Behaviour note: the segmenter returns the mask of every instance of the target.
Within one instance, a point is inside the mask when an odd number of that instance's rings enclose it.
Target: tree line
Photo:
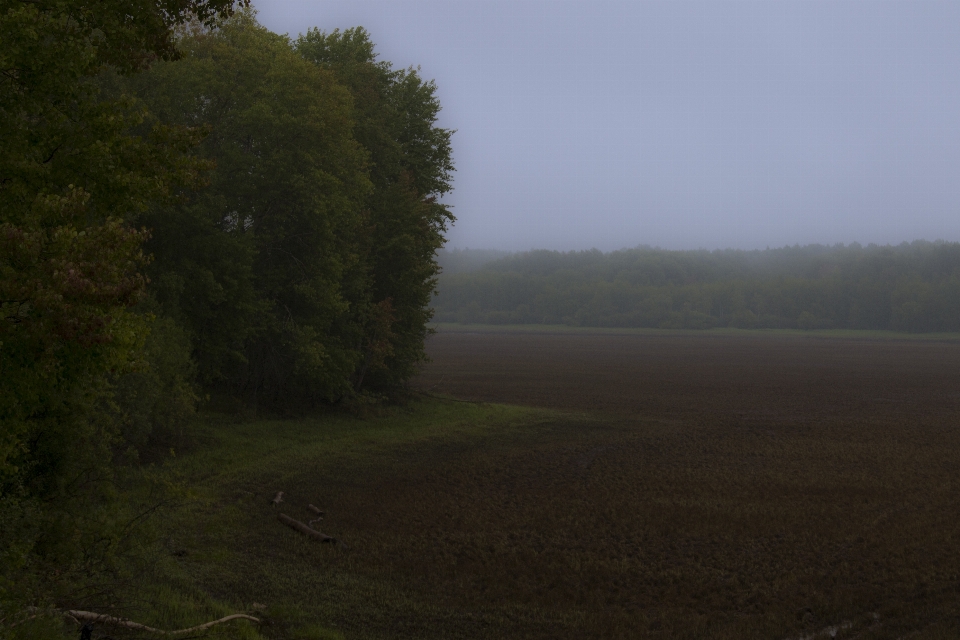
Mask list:
[[[438,268],[434,257],[454,216],[437,198],[452,188],[451,131],[438,127],[436,86],[414,69],[397,69],[379,59],[368,33],[361,28],[327,32],[315,28],[295,39],[272,33],[257,22],[254,11],[231,0],[0,0],[0,508],[0,620],[12,606],[64,605],[95,570],[86,564],[94,547],[104,550],[123,539],[116,509],[107,508],[119,478],[151,448],[166,451],[178,445],[202,398],[225,397],[268,411],[302,410],[352,399],[375,400],[401,387],[425,358],[423,347]]]
[[[579,252],[531,251],[491,261],[474,270],[442,275],[435,303],[438,322],[505,324],[561,324],[597,327],[639,327],[673,329],[705,329],[717,327],[758,328],[887,330],[911,332],[960,332],[960,243],[917,241],[896,246],[824,245],[797,246],[763,250],[671,251],[644,247],[607,253],[595,250]],[[442,252],[440,262],[468,263],[466,256]]]

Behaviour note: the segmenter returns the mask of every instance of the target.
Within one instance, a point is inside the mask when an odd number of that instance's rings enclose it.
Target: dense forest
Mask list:
[[[422,361],[436,273],[435,254],[453,217],[437,198],[451,189],[451,132],[435,125],[440,107],[433,82],[379,59],[363,28],[329,32],[314,29],[294,40],[259,26],[253,11],[230,0],[1,0],[0,5],[0,420],[0,626],[37,607],[83,607],[82,596],[119,584],[121,550],[137,544],[129,532],[138,515],[117,501],[117,489],[141,460],[178,449],[203,398],[226,398],[253,411],[286,412],[345,402],[374,403],[402,386]]]
[[[867,329],[918,332],[960,332],[960,244],[918,241],[894,246],[798,246],[758,251],[675,251],[641,248],[604,253],[597,251],[572,252],[534,251],[501,257],[467,251],[441,252],[440,263],[452,265],[442,277],[435,303],[438,322],[506,324],[561,324],[597,327],[639,327],[677,329],[704,329],[716,327],[821,329]]]

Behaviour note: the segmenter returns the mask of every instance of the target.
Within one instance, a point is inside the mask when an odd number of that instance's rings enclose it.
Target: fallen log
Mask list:
[[[308,536],[318,540],[322,543],[339,544],[340,546],[347,547],[342,542],[335,538],[322,533],[313,529],[307,525],[286,515],[281,513],[277,518],[284,524]]]
[[[75,620],[121,627],[128,629],[169,636],[178,635],[205,630],[216,625],[236,619],[246,619],[258,624],[260,623],[260,619],[244,614],[233,614],[220,619],[192,627],[173,631],[166,631],[154,628],[122,618],[80,610],[63,611],[65,616],[71,617]]]

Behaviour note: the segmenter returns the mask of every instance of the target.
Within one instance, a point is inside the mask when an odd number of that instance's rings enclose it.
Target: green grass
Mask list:
[[[861,330],[839,329],[808,330],[790,329],[742,329],[726,327],[701,330],[615,327],[583,327],[564,325],[532,324],[506,324],[502,325],[482,324],[434,323],[431,328],[444,332],[493,333],[533,333],[597,335],[640,335],[663,336],[699,335],[773,337],[832,338],[874,340],[945,341],[960,341],[960,333],[913,333],[884,330]]]
[[[369,410],[366,418],[337,414],[294,420],[242,420],[209,413],[194,435],[194,446],[146,473],[153,479],[178,486],[182,497],[153,524],[160,539],[152,569],[125,610],[129,618],[162,629],[184,628],[234,613],[248,613],[264,620],[260,628],[247,622],[231,622],[215,629],[218,635],[233,638],[333,639],[345,637],[335,627],[336,621],[349,620],[350,637],[380,637],[397,625],[400,630],[411,620],[430,620],[429,627],[454,629],[475,618],[476,612],[452,612],[424,601],[382,576],[354,569],[350,554],[364,554],[345,526],[342,532],[336,523],[349,515],[329,510],[341,483],[395,470],[399,458],[449,443],[465,446],[509,432],[513,438],[555,414],[521,408],[431,399],[405,407]],[[280,511],[305,522],[314,516],[304,508],[310,502],[329,509],[322,529],[347,543],[347,550],[315,543],[277,522]],[[269,502],[278,490],[286,491],[286,501],[278,509]]]

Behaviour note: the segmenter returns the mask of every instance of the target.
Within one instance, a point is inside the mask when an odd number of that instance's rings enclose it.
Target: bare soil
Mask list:
[[[717,335],[690,333],[623,334],[458,332],[446,330],[428,339],[428,353],[433,360],[417,381],[417,387],[468,399],[662,419],[704,420],[715,425],[718,420],[735,424],[810,425],[824,420],[866,422],[900,420],[925,424],[950,422],[960,416],[960,341],[933,342],[780,336],[776,334]]]
[[[840,637],[960,637],[960,343],[758,335],[441,332],[427,342],[432,361],[415,383],[419,390],[473,401],[523,404],[567,411],[567,417],[524,438],[511,437],[459,450],[419,451],[420,462],[403,464],[375,487],[398,543],[386,542],[379,566],[433,601],[458,606],[526,607],[508,636],[783,638],[833,631]],[[539,624],[529,618],[531,610],[544,617]],[[355,522],[358,533],[375,524]],[[366,485],[352,499],[371,494]]]

